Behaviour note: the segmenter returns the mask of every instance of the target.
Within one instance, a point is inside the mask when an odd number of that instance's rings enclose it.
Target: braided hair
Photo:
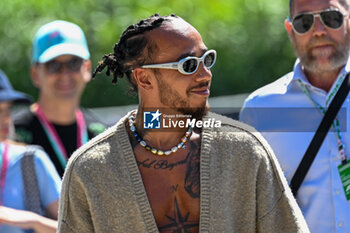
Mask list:
[[[148,18],[140,21],[137,23],[129,26],[122,34],[118,43],[114,45],[113,53],[105,54],[97,67],[93,73],[93,78],[98,73],[102,72],[107,67],[106,75],[109,77],[112,71],[113,75],[112,83],[116,84],[118,78],[122,78],[125,74],[128,80],[131,84],[133,90],[137,91],[137,85],[133,81],[131,77],[132,75],[132,70],[136,67],[140,66],[147,62],[151,61],[153,53],[158,47],[149,41],[145,33],[161,26],[163,22],[168,21],[173,17],[179,17],[174,14],[167,16],[161,16],[157,13]],[[145,50],[147,54],[143,54]]]

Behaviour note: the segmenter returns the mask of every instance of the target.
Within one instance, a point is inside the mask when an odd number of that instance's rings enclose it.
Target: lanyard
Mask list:
[[[2,205],[3,199],[4,190],[5,186],[6,175],[8,168],[9,164],[8,149],[8,144],[5,142],[3,143],[4,147],[2,152],[1,161],[1,167],[0,184],[0,205]]]
[[[341,160],[342,164],[343,163],[347,161],[347,157],[345,153],[345,145],[342,138],[341,133],[339,119],[338,121],[337,116],[333,122],[332,126],[335,130],[335,135],[337,140],[338,148],[338,152],[340,156]],[[325,115],[326,111],[327,110],[323,107],[312,98],[304,83],[299,79],[298,80],[298,81],[304,93],[310,100],[317,109],[319,109],[322,114]],[[328,105],[327,104],[335,94],[337,92],[341,85],[341,81],[344,80],[345,75],[343,75],[339,80],[336,85],[334,89],[329,96],[329,97],[326,102],[326,106]]]
[[[60,162],[63,168],[65,168],[68,159],[68,155],[64,146],[56,130],[53,125],[49,122],[41,108],[42,107],[38,104],[37,103],[37,108],[35,108],[35,112],[50,142],[50,143],[56,154],[58,159]],[[82,145],[88,141],[88,136],[85,121],[82,113],[79,109],[76,111],[77,131],[77,148],[78,148]]]

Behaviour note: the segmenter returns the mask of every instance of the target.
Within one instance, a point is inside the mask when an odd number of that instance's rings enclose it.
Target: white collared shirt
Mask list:
[[[297,61],[292,72],[252,93],[246,100],[240,115],[240,120],[255,127],[267,140],[274,151],[289,182],[292,178],[322,119],[323,115],[313,104],[303,91],[298,79],[305,85],[311,97],[323,107],[329,105],[334,94],[344,78],[345,74],[350,71],[350,61],[341,71],[337,79],[328,93],[323,90],[313,86],[309,83],[302,70],[299,61]],[[312,233],[329,233],[333,232],[344,233],[350,233],[350,201],[347,202],[337,167],[342,163],[337,148],[337,140],[333,128],[325,139],[317,155],[298,192],[297,200]],[[345,144],[345,152],[350,160],[350,99],[348,95],[337,117],[340,123],[342,137]]]

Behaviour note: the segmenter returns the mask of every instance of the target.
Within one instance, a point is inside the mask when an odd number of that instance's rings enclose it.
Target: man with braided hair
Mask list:
[[[95,74],[107,67],[107,74],[113,73],[113,83],[125,75],[139,95],[138,109],[129,113],[115,125],[89,142],[74,153],[68,164],[64,179],[59,214],[59,233],[79,232],[223,232],[308,232],[305,222],[289,189],[273,154],[264,140],[256,133],[251,133],[251,128],[235,121],[208,112],[208,98],[212,75],[210,69],[216,61],[216,50],[208,50],[197,30],[181,18],[173,15],[163,17],[156,14],[127,28],[114,48],[114,52],[104,56],[103,60],[97,68]]]

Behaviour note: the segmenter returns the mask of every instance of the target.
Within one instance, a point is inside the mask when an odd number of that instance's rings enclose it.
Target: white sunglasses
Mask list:
[[[216,51],[214,50],[209,50],[203,54],[200,58],[191,56],[184,58],[177,62],[166,63],[145,65],[141,66],[141,68],[153,68],[172,69],[176,69],[181,73],[186,75],[190,75],[196,72],[198,68],[200,63],[203,62],[204,66],[208,69],[209,69],[215,64],[216,58]]]

